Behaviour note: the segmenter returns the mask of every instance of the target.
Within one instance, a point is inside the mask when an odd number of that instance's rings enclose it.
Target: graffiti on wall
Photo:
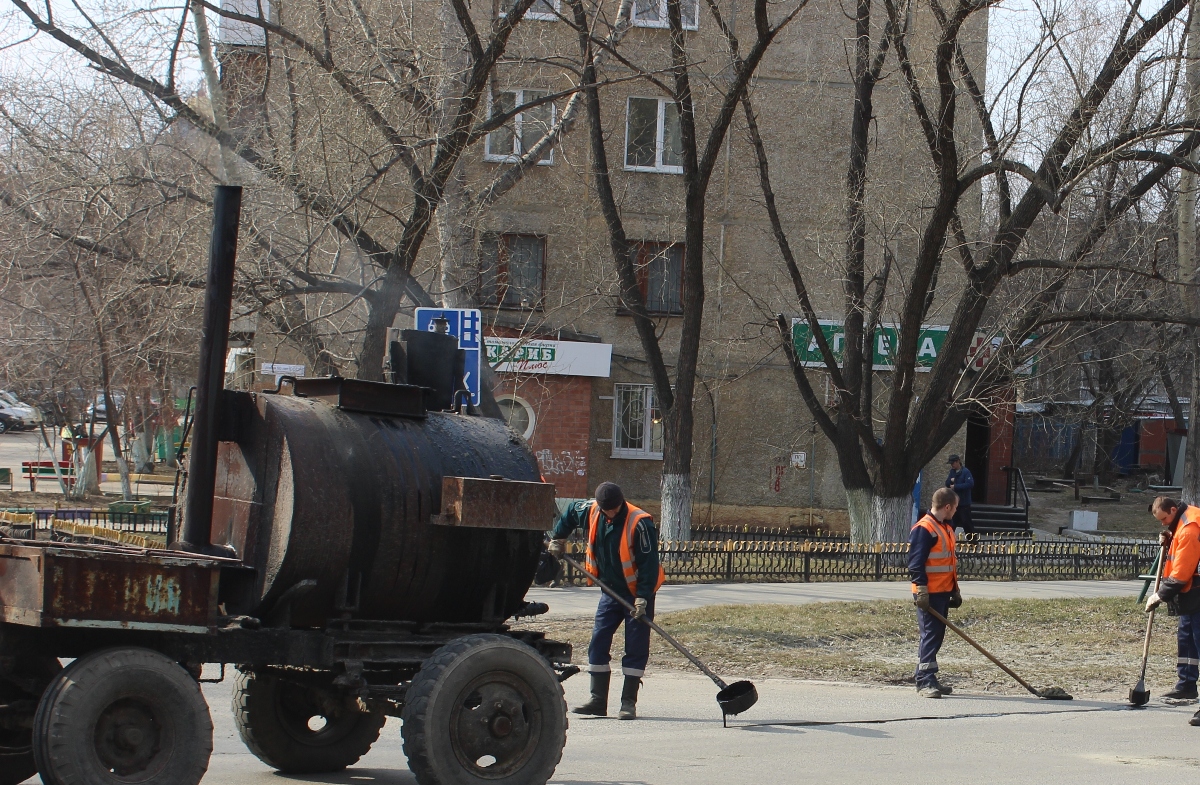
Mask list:
[[[554,475],[568,475],[585,476],[587,472],[587,457],[583,451],[573,450],[563,450],[556,453],[548,449],[538,450],[536,456],[541,471],[545,476]]]

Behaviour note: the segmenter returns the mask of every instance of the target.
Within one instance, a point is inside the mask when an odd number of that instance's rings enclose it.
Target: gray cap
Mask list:
[[[948,458],[947,463],[952,464],[956,462],[960,462],[961,460],[960,456],[956,454],[951,454]]]

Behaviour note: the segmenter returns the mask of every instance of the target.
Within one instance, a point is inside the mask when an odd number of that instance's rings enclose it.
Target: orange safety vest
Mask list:
[[[630,593],[637,597],[637,570],[633,554],[637,526],[640,521],[651,517],[648,513],[628,503],[624,535],[620,541],[620,555],[623,573]],[[593,501],[589,513],[589,526],[585,565],[586,572],[594,578],[598,579],[600,575],[594,549],[598,536],[602,515],[598,502]],[[665,572],[660,563],[658,577],[654,590],[656,593],[665,581]]]
[[[1197,577],[1200,576],[1200,509],[1189,504],[1183,511],[1166,554],[1162,573],[1164,578],[1170,578],[1184,583],[1181,593],[1185,593],[1191,590]]]
[[[923,528],[937,539],[928,556],[925,565],[929,593],[952,592],[957,584],[956,574],[957,560],[955,549],[955,539],[953,530],[940,523],[932,515],[926,514],[912,528]],[[917,593],[918,585],[912,584],[913,594]]]

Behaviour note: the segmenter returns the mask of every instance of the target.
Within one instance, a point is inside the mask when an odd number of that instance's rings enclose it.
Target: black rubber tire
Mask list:
[[[563,690],[551,666],[533,648],[504,635],[478,635],[461,638],[444,646],[425,662],[407,690],[402,716],[403,746],[410,768],[421,785],[544,785],[553,774],[565,747],[568,722]],[[502,749],[514,733],[513,750]],[[488,737],[475,730],[482,726],[489,731]],[[505,723],[497,736],[498,720]],[[479,764],[490,756],[491,763]],[[491,709],[483,704],[492,700]]]
[[[198,785],[206,772],[213,745],[213,728],[208,708],[196,680],[178,664],[156,651],[140,648],[115,648],[94,652],[77,660],[55,678],[43,695],[34,720],[33,748],[38,770],[45,785]]]
[[[22,700],[30,701],[35,708],[41,691],[62,669],[57,659],[46,656],[20,657],[18,675],[24,686],[0,677],[0,704]],[[37,771],[33,752],[32,731],[12,731],[0,729],[0,785],[16,785],[35,775]]]
[[[4,422],[5,421],[0,421],[0,435],[7,431],[9,427],[8,423]]]
[[[246,747],[268,766],[288,774],[313,774],[335,772],[352,765],[368,752],[377,739],[387,717],[381,710],[363,711],[356,698],[340,696],[333,686],[331,673],[324,685],[315,674],[304,674],[295,681],[276,671],[240,672],[235,681],[233,696],[233,712],[236,726]],[[310,729],[309,722],[313,717],[324,717],[325,726],[315,731]],[[335,707],[336,715],[324,714],[331,706]]]

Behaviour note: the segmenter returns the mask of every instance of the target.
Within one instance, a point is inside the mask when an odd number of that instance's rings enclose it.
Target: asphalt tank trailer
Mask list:
[[[233,717],[246,746],[270,767],[295,775],[334,772],[354,764],[377,740],[388,716],[400,717],[408,764],[421,785],[543,785],[553,773],[565,746],[567,719],[561,682],[574,673],[570,646],[509,624],[546,608],[525,602],[555,510],[553,486],[543,482],[528,446],[502,422],[471,414],[456,338],[408,330],[390,349],[396,384],[336,378],[282,378],[274,392],[252,393],[223,390],[241,190],[217,188],[198,381],[181,526],[172,526],[165,550],[56,541],[53,531],[0,529],[0,785],[15,785],[38,772],[46,785],[195,785],[204,776],[212,749],[213,723],[199,684],[207,675],[233,678]]]

